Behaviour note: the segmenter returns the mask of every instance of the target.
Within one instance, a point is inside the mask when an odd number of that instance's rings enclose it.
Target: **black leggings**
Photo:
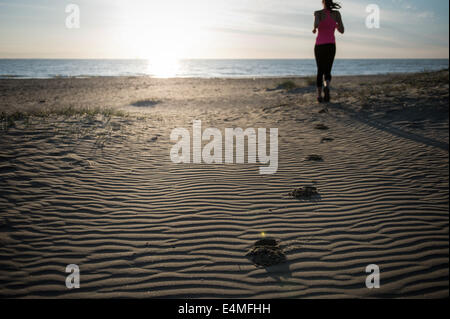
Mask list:
[[[318,72],[317,73],[317,87],[320,88],[323,86],[323,80],[325,76],[325,81],[331,81],[332,78],[331,73],[336,52],[336,44],[324,44],[322,45],[315,45],[315,55]]]

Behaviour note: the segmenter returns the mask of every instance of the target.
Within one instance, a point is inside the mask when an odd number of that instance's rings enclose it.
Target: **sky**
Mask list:
[[[313,58],[313,49],[315,37],[312,33],[313,12],[322,8],[321,0],[84,0],[0,0],[0,58],[155,58],[185,58],[228,59]],[[338,49],[337,58],[449,58],[449,2],[445,0],[341,0],[342,7],[341,12],[346,30],[345,35],[337,35]],[[380,28],[366,28],[366,8],[371,3],[380,7]],[[66,13],[66,6],[72,3],[78,5],[80,12],[80,28],[66,28],[66,20],[70,13]]]

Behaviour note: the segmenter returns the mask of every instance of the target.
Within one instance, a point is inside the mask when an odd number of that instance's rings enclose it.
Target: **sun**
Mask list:
[[[180,39],[178,34],[174,28],[170,26],[166,26],[162,23],[160,23],[158,28],[149,30],[146,38],[140,42],[140,47],[136,50],[140,52],[141,58],[147,60],[148,68],[148,73],[150,76],[163,78],[174,77],[176,76],[179,68],[179,61],[184,55],[186,43]]]
[[[185,48],[189,44],[182,40],[177,32],[170,26],[165,26],[163,22],[156,27],[149,26],[143,27],[131,27],[123,28],[122,44],[125,48],[128,55],[138,59],[147,60],[147,70],[142,70],[147,74],[154,77],[176,77],[180,59],[184,56]]]
[[[126,55],[141,59],[148,61],[148,67],[145,72],[150,76],[159,77],[175,77],[179,69],[181,59],[185,58],[188,53],[189,49],[197,48],[200,43],[204,42],[202,38],[202,19],[196,17],[194,9],[188,6],[170,6],[152,1],[148,2],[125,2],[120,14],[122,21],[120,28],[121,36],[121,50],[126,52]]]

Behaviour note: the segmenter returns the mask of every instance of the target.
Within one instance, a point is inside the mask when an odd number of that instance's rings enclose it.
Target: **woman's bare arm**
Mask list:
[[[316,11],[315,13],[314,11],[314,26],[313,33],[316,33],[317,28],[319,27],[320,21],[320,11]]]
[[[339,11],[337,11],[335,15],[336,17],[336,21],[338,25],[337,27],[338,31],[342,34],[344,34],[345,30],[341,15]]]

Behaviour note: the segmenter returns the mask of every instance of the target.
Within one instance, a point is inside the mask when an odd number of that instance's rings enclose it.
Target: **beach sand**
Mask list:
[[[449,73],[442,71],[422,74],[339,77],[334,79],[333,101],[325,107],[316,103],[313,78],[273,79],[224,79],[68,78],[24,80],[0,80],[1,121],[0,146],[0,297],[103,298],[118,297],[167,298],[374,298],[449,297],[449,175],[448,134]],[[192,120],[201,120],[204,128],[279,128],[279,169],[275,175],[259,175],[259,164],[217,165],[172,163],[169,152],[174,143],[169,140],[172,129],[180,127],[192,130]],[[258,267],[246,256],[254,243],[264,236],[278,239],[286,258],[285,263],[270,267]],[[320,196],[310,200],[291,199],[287,194],[296,187],[317,186]],[[80,289],[67,290],[65,268],[70,264],[79,265],[81,277]],[[377,264],[381,272],[381,288],[366,289],[366,266]],[[290,79],[297,85],[289,91],[278,85]],[[321,155],[322,161],[308,161],[309,155]],[[316,130],[316,124],[324,124],[329,130]]]

